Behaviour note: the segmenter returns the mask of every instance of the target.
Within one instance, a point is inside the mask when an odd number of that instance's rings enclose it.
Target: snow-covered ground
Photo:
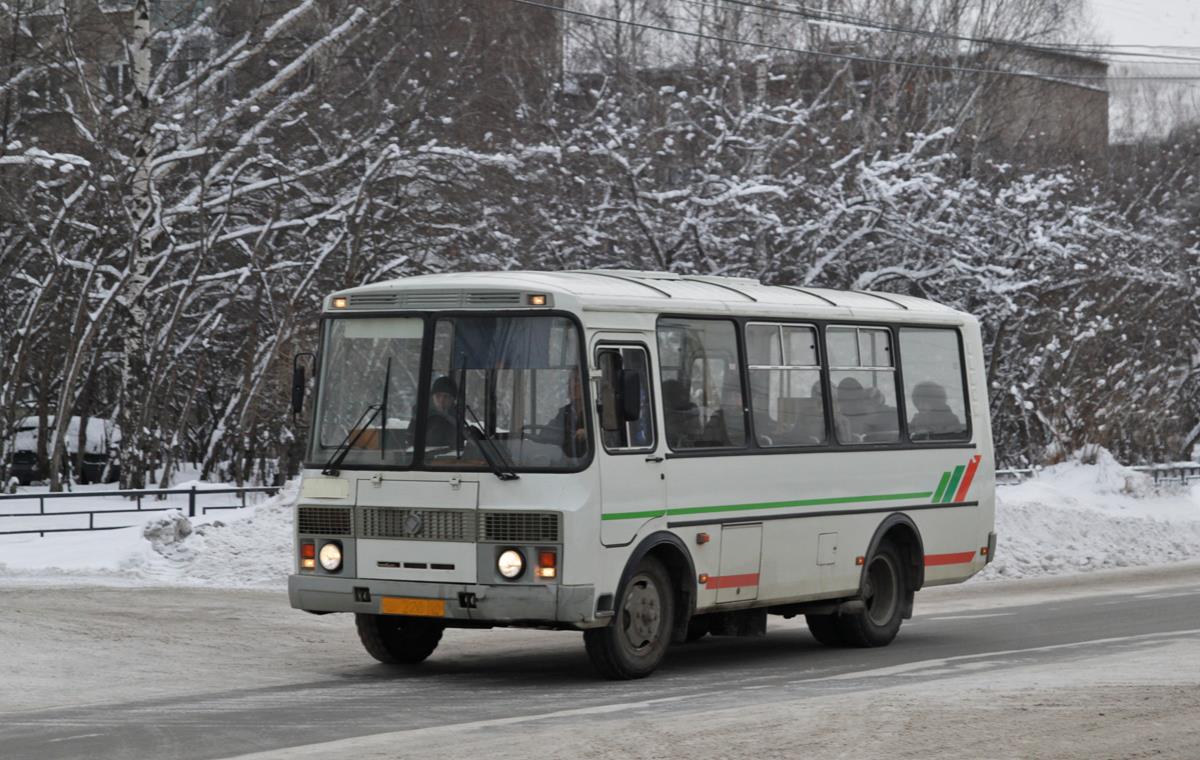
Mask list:
[[[1044,469],[1035,480],[998,488],[997,525],[999,544],[996,559],[979,579],[1010,579],[1120,567],[1145,566],[1200,559],[1200,485],[1155,487],[1149,477],[1119,465],[1107,452],[1099,451],[1094,465],[1072,461]],[[0,580],[26,582],[127,584],[283,588],[292,566],[292,508],[297,492],[293,482],[279,495],[251,508],[189,519],[178,513],[158,513],[143,526],[102,532],[13,537],[0,539]]]

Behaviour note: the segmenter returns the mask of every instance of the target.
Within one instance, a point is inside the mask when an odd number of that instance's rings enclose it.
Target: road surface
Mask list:
[[[579,634],[535,631],[450,631],[430,662],[410,670],[375,665],[358,646],[349,616],[316,617],[290,610],[283,592],[191,589],[1,586],[0,758],[254,758],[395,757],[855,757],[1157,757],[1200,758],[1200,564],[925,590],[918,595],[916,614],[891,646],[875,650],[830,650],[815,643],[800,620],[771,619],[764,638],[711,638],[673,649],[661,670],[647,680],[619,683],[596,680],[586,659]]]

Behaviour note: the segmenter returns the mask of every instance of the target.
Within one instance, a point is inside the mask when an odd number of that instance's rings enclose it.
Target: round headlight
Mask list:
[[[322,567],[327,571],[332,572],[337,570],[341,567],[342,561],[342,554],[340,546],[335,543],[326,543],[321,548],[319,554],[319,560]]]
[[[497,567],[499,572],[504,578],[512,580],[517,578],[523,573],[525,562],[523,556],[517,549],[509,549],[502,552],[499,556],[497,562]]]

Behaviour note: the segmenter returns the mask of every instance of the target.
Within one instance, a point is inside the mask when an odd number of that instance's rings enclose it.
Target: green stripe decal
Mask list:
[[[944,496],[944,501],[949,501],[955,492],[965,470],[965,465],[960,465],[955,468],[949,485]],[[936,503],[939,500],[935,499]]]
[[[835,497],[786,501],[693,507],[631,512],[610,513],[602,514],[602,520],[644,519],[665,516],[675,516],[701,514],[719,512],[729,512],[846,504],[870,502],[929,499],[931,492],[891,494],[843,497]]]
[[[951,475],[950,471],[944,472],[937,488],[932,498],[932,503],[940,503],[942,500]]]

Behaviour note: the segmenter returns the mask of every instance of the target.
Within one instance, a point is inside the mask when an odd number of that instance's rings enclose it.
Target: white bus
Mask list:
[[[366,651],[385,663],[417,663],[432,654],[446,627],[522,626],[582,631],[589,659],[606,678],[638,678],[656,669],[669,645],[707,635],[762,635],[768,614],[805,616],[814,638],[830,646],[886,646],[912,612],[914,592],[926,586],[965,581],[994,556],[994,465],[979,326],[972,316],[912,296],[763,285],[756,280],[615,270],[550,273],[498,272],[420,276],[340,291],[325,300],[309,448],[296,514],[297,565],[288,585],[292,607],[316,613],[351,612]],[[292,404],[303,404],[304,372],[296,368]]]

